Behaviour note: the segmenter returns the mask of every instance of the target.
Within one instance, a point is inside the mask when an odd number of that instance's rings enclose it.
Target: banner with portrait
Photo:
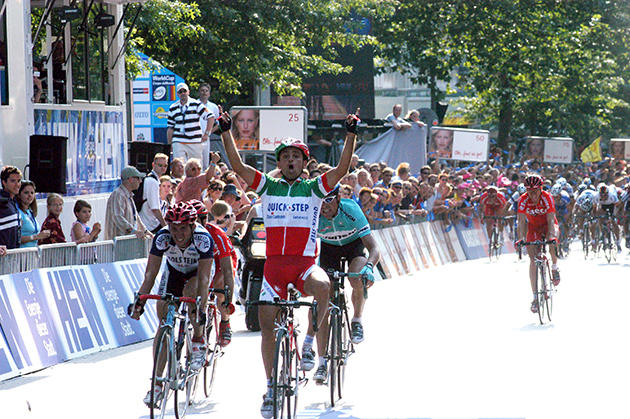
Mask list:
[[[524,162],[530,160],[539,162],[569,164],[573,162],[573,147],[574,139],[565,137],[540,137],[533,136],[525,138],[525,149],[523,157]]]
[[[472,161],[480,162],[488,160],[489,141],[489,131],[485,130],[462,129],[443,127],[432,127],[429,139],[428,152],[428,159],[434,159],[435,158],[449,160]]]
[[[232,134],[239,150],[254,150],[273,151],[282,140],[288,138],[295,138],[307,143],[307,130],[308,112],[306,108],[297,106],[251,107],[231,107],[230,114],[232,121]]]
[[[630,138],[614,138],[610,140],[609,150],[609,154],[615,159],[622,160],[620,159],[630,160]]]

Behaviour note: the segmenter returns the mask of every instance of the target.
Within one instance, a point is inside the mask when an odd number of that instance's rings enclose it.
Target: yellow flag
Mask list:
[[[581,158],[582,162],[597,162],[602,160],[602,157],[600,145],[601,137],[598,137],[595,141],[585,148],[581,154]]]

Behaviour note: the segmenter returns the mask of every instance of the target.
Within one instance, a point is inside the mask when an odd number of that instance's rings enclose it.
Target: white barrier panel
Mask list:
[[[39,268],[50,268],[54,267],[75,265],[77,257],[76,243],[72,242],[68,243],[48,244],[39,246],[40,250],[40,259]]]

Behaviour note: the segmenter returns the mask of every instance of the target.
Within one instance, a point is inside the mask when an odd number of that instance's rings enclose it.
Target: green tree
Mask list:
[[[350,70],[335,63],[333,45],[350,45],[355,47],[374,42],[373,37],[351,31],[361,22],[353,16],[371,17],[386,9],[387,0],[231,0],[197,3],[191,0],[177,1],[149,0],[133,33],[138,49],[184,77],[194,85],[205,80],[219,88],[222,100],[232,95],[242,104],[250,102],[254,85],[269,86],[280,94],[302,95],[301,82],[306,77],[325,72],[333,74]],[[318,47],[323,53],[316,55],[309,52],[311,47]]]

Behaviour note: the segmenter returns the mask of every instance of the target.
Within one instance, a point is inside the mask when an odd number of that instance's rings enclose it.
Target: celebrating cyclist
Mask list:
[[[604,183],[600,183],[597,187],[598,191],[595,195],[594,202],[596,206],[595,212],[597,216],[602,216],[606,214],[611,217],[614,217],[615,207],[619,202],[617,191],[614,185],[609,186]],[[613,230],[617,246],[618,252],[621,252],[619,229],[617,222],[612,222]],[[603,218],[599,218],[598,222],[600,226],[600,229],[605,228],[604,222]]]
[[[180,202],[168,210],[164,216],[168,226],[163,228],[155,235],[148,259],[145,274],[145,278],[138,292],[140,294],[149,294],[153,287],[164,256],[166,257],[166,266],[159,287],[158,294],[163,295],[167,293],[176,296],[201,297],[201,307],[205,307],[208,295],[209,280],[213,259],[213,240],[209,233],[201,226],[196,223],[197,217],[194,207],[186,202]],[[203,333],[203,325],[198,323],[195,315],[196,309],[195,305],[190,305],[191,322],[194,330],[191,367],[197,370],[203,367],[205,363],[205,347]],[[144,311],[144,305],[147,301],[139,301],[129,307],[131,317],[138,320]],[[144,400],[145,404],[150,405],[151,401],[151,391],[155,392],[153,400],[160,400],[162,393],[162,387],[157,387],[150,390]],[[156,309],[160,322],[164,320],[167,311],[165,301],[158,301]],[[159,372],[163,372],[165,357],[158,367]],[[154,350],[158,341],[154,339]]]
[[[555,214],[554,198],[547,192],[542,190],[543,180],[538,174],[531,174],[526,177],[524,184],[527,192],[519,199],[517,216],[518,220],[518,246],[525,241],[529,242],[543,240],[556,240],[549,247],[552,263],[552,280],[555,286],[561,281],[557,264],[557,254],[556,249],[558,233],[558,226]],[[535,257],[538,252],[538,246],[528,245],[527,250],[530,260],[529,272],[531,287],[534,294],[534,299],[531,305],[531,311],[535,313],[539,311],[538,302],[535,297],[536,291],[536,272]]]
[[[229,161],[234,171],[259,194],[267,236],[266,260],[260,300],[272,300],[276,297],[287,299],[287,286],[290,282],[304,295],[312,295],[318,305],[318,325],[322,322],[328,307],[330,284],[327,274],[315,263],[318,252],[316,238],[322,201],[348,171],[355,144],[358,117],[350,114],[345,122],[347,135],[338,166],[313,179],[300,178],[310,156],[308,145],[297,139],[285,139],[276,147],[275,154],[281,178],[273,178],[242,162],[231,133],[231,118],[224,111],[219,120],[221,135]],[[261,328],[261,350],[267,381],[267,391],[263,398],[261,413],[263,417],[270,418],[273,414],[274,391],[270,385],[275,344],[274,325],[278,311],[274,306],[259,306],[259,320]],[[313,335],[307,335],[303,345],[302,368],[307,371],[314,367]]]
[[[198,221],[210,234],[213,240],[214,246],[213,256],[215,263],[215,271],[210,286],[212,288],[223,288],[227,285],[230,291],[229,300],[226,301],[225,295],[221,294],[217,294],[218,308],[221,315],[221,320],[219,325],[220,339],[219,344],[224,347],[231,343],[232,333],[230,325],[230,320],[232,296],[232,292],[234,289],[234,273],[236,270],[238,259],[234,248],[230,239],[219,224],[223,224],[223,219],[230,217],[232,213],[231,208],[225,201],[218,200],[213,205],[210,211],[207,208],[201,201],[197,200],[190,201],[197,211],[198,217]],[[209,212],[211,214],[210,222],[205,223]]]
[[[337,270],[342,270],[341,259],[347,260],[349,264],[348,272],[358,272],[367,276],[366,288],[372,287],[374,281],[373,268],[380,258],[380,252],[373,237],[367,220],[358,204],[351,199],[340,199],[338,186],[324,198],[321,213],[318,234],[322,241],[322,246],[320,258],[320,266],[327,271],[330,268]],[[358,344],[364,340],[364,334],[362,320],[362,315],[365,305],[362,279],[351,277],[349,281],[352,287],[352,294],[351,298],[354,312],[351,322],[351,338],[353,343]],[[327,364],[324,356],[327,347],[328,329],[328,315],[317,334],[319,365],[314,375],[314,380],[318,383],[323,383],[327,375]],[[365,257],[365,248],[369,256]]]
[[[482,216],[481,222],[485,221],[487,237],[490,238],[492,234],[492,230],[494,222],[498,223],[500,237],[502,237],[503,225],[503,220],[487,219],[487,217],[502,217],[506,215],[506,212],[509,207],[509,204],[505,197],[498,190],[496,186],[489,186],[479,199],[480,207],[480,212]]]

